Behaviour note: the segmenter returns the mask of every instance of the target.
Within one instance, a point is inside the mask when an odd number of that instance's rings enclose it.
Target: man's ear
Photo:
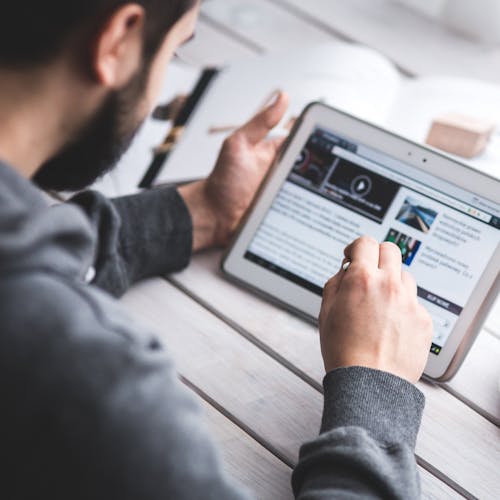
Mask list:
[[[102,85],[110,89],[116,90],[126,84],[139,68],[142,59],[143,39],[143,34],[145,15],[144,9],[139,5],[130,3],[118,8],[111,16],[96,36],[92,57],[92,70],[94,78]]]

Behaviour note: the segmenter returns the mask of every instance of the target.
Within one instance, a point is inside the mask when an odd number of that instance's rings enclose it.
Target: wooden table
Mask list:
[[[253,491],[257,498],[275,500],[292,498],[290,477],[301,444],[317,435],[322,409],[321,383],[323,374],[318,335],[314,327],[225,280],[218,271],[221,253],[209,252],[195,257],[187,270],[174,276],[147,281],[135,287],[123,300],[124,307],[158,332],[177,361],[180,376],[188,388],[196,393],[205,409],[207,421],[222,451],[229,473]],[[441,386],[420,382],[419,387],[426,395],[427,403],[416,451],[422,482],[424,498],[500,498],[500,305],[497,304],[461,370],[451,383]],[[356,38],[357,27],[347,23],[342,32],[335,13],[345,20],[350,8],[359,8],[360,2],[277,0],[209,0],[204,5],[196,41],[181,54],[194,64],[221,63],[273,49],[282,49],[304,40],[323,41],[341,37]],[[409,72],[424,73],[422,60],[406,59],[387,41],[387,37],[372,43]],[[370,43],[376,38],[371,31],[359,40]],[[492,69],[487,69],[485,78],[496,79]],[[234,9],[239,9],[239,22],[234,22]],[[475,48],[463,40],[458,43],[467,45],[470,54]]]

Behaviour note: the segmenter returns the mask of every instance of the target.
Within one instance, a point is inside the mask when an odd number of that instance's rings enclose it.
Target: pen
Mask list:
[[[213,80],[219,72],[219,69],[211,68],[203,71],[193,91],[189,96],[174,122],[173,127],[161,145],[154,149],[154,157],[144,176],[139,184],[139,188],[149,188],[159,173],[164,164],[180,139],[186,125],[205,92]]]

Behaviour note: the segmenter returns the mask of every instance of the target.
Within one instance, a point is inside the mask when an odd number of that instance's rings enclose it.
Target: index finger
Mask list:
[[[266,137],[273,128],[277,126],[283,117],[288,107],[288,98],[287,94],[283,92],[277,93],[276,101],[271,104],[256,114],[253,118],[240,128],[237,132],[245,136],[248,141],[252,144],[256,144],[266,138]]]
[[[380,247],[379,243],[373,238],[365,236],[359,238],[345,248],[344,252],[346,259],[350,261],[354,264],[362,263],[367,265],[370,267],[378,268],[379,261]]]
[[[384,242],[380,245],[379,268],[386,270],[395,274],[400,274],[402,267],[402,253],[400,247],[394,243],[390,242]]]

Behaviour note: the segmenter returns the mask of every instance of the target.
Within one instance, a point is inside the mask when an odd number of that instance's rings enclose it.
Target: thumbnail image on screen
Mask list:
[[[421,245],[421,241],[409,236],[394,229],[390,229],[385,239],[385,241],[391,242],[396,244],[400,248],[402,256],[402,261],[404,265],[410,266],[418,251]]]
[[[407,197],[396,218],[399,221],[425,233],[428,233],[438,214],[433,210],[421,205],[418,201],[411,197]]]

